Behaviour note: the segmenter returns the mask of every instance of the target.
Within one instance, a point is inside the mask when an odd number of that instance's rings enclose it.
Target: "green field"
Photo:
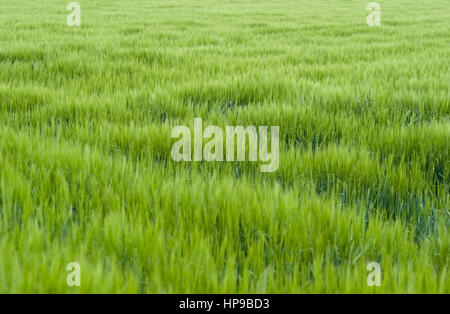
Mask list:
[[[67,1],[0,0],[0,293],[450,293],[449,265],[450,185],[450,0],[381,0],[381,27],[369,27],[366,22],[368,0],[293,1],[239,0],[230,1],[208,0],[77,0],[81,7],[81,27],[67,26]],[[261,173],[256,162],[173,162],[171,130],[178,125],[191,125],[197,116],[207,125],[280,126],[280,164],[277,172]],[[66,265],[77,261],[81,267],[81,287],[68,287]],[[382,270],[381,286],[367,286],[367,263],[378,262]]]

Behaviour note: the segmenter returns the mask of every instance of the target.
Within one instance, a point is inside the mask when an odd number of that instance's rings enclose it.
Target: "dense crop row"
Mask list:
[[[0,292],[434,292],[449,293],[450,123],[449,57],[450,4],[447,0],[382,1],[382,26],[373,28],[366,25],[366,1],[215,1],[173,0],[79,1],[82,8],[82,27],[67,27],[65,5],[55,0],[34,2],[18,0],[0,2]],[[257,163],[175,162],[170,158],[172,128],[178,125],[191,125],[196,116],[213,125],[280,125],[280,167],[275,173],[260,173]],[[66,286],[66,265],[76,260],[82,267],[82,287]],[[367,287],[367,263],[379,262],[383,272],[381,287]]]

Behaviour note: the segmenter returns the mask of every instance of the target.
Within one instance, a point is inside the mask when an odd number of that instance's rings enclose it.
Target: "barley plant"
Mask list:
[[[450,155],[450,2],[446,0],[380,0],[381,25],[367,26],[367,0],[269,0],[78,0],[82,19],[69,27],[67,1],[0,0],[0,292],[7,293],[449,293]],[[259,162],[176,162],[170,157],[173,127],[183,125],[191,126],[198,116],[205,125],[280,126],[279,170],[267,173],[259,171]],[[374,262],[381,266],[381,285],[367,285],[368,264]],[[81,285],[67,284],[68,263],[80,264]]]

